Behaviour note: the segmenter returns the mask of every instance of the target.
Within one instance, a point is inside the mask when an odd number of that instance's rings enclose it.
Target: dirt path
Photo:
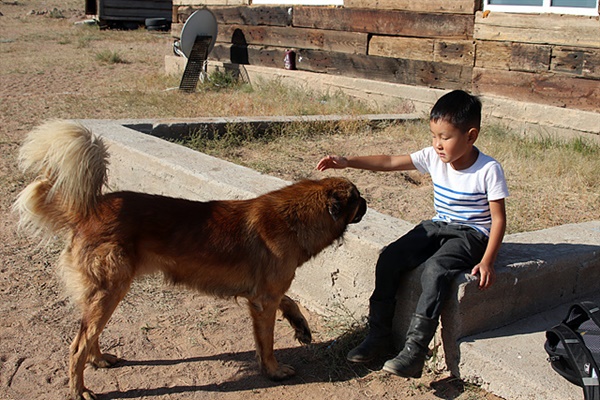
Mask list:
[[[0,384],[0,399],[62,399],[68,396],[66,371],[69,345],[78,327],[78,313],[64,294],[53,267],[61,249],[58,242],[45,247],[18,234],[16,216],[10,212],[11,204],[28,179],[18,172],[16,156],[22,136],[34,126],[50,118],[126,118],[168,116],[168,111],[154,110],[150,99],[136,97],[145,76],[150,79],[161,72],[163,59],[170,46],[170,38],[165,34],[104,32],[74,26],[75,21],[84,19],[81,1],[0,1]],[[282,384],[270,382],[258,373],[250,322],[244,302],[218,300],[164,286],[158,278],[148,278],[136,284],[112,318],[101,339],[103,348],[125,360],[116,367],[106,370],[86,370],[87,385],[97,393],[99,399],[237,399],[246,397],[263,400],[320,398],[337,399],[493,399],[497,398],[447,376],[430,374],[418,380],[400,379],[378,371],[382,363],[361,367],[349,365],[342,358],[356,336],[340,321],[329,321],[307,312],[307,317],[314,330],[314,345],[302,347],[293,340],[293,332],[285,321],[277,321],[275,339],[276,357],[296,368],[298,376]],[[97,60],[97,54],[105,50],[116,51],[125,56],[127,62],[108,64]],[[146,103],[132,111],[121,100],[129,94],[132,100]]]

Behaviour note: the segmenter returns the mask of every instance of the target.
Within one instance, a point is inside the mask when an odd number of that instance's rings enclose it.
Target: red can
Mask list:
[[[295,70],[296,68],[296,55],[294,51],[292,50],[286,50],[284,60],[284,68],[287,70]]]

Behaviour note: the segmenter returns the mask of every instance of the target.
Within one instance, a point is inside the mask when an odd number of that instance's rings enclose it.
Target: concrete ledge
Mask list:
[[[600,276],[600,220],[507,236],[497,263],[497,283],[490,289],[481,293],[472,277],[465,275],[458,279],[447,305],[442,312],[442,335],[447,365],[455,375],[486,382],[469,363],[480,363],[486,352],[471,351],[472,343],[486,343],[486,333],[542,311],[595,293]],[[85,120],[81,122],[106,140],[110,154],[110,183],[114,190],[134,190],[199,200],[241,198],[249,198],[281,187],[288,182],[218,159],[160,139],[127,127],[156,127],[161,121],[119,121]],[[368,299],[374,287],[374,266],[382,248],[412,228],[412,224],[369,210],[360,224],[350,226],[343,241],[330,247],[298,270],[290,292],[310,309],[325,315],[335,314],[342,308],[358,317],[367,313]],[[401,345],[410,313],[414,310],[420,290],[419,272],[408,275],[400,290],[394,327],[397,345]],[[497,370],[491,379],[495,381],[512,379]],[[535,353],[543,359],[543,340]],[[490,385],[489,389],[502,396],[502,391]],[[546,398],[530,392],[530,398]],[[491,336],[505,337],[502,332]],[[537,359],[528,362],[539,364]]]

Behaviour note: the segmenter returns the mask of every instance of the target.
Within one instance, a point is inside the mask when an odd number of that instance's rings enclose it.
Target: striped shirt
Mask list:
[[[489,202],[506,198],[509,193],[501,165],[495,160],[480,151],[476,162],[470,167],[464,170],[456,170],[448,163],[443,163],[432,146],[410,154],[413,163],[418,171],[430,174],[433,182],[434,190],[434,204],[436,216],[431,220],[468,225],[489,236],[492,221]]]

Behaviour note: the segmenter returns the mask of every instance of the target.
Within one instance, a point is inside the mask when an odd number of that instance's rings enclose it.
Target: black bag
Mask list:
[[[600,363],[600,308],[588,300],[580,303],[572,305],[565,319],[560,323],[546,332],[546,341],[544,347],[549,356],[548,360],[555,371],[572,383],[583,388],[585,400],[600,400],[600,387],[599,383],[600,375],[598,367]]]

